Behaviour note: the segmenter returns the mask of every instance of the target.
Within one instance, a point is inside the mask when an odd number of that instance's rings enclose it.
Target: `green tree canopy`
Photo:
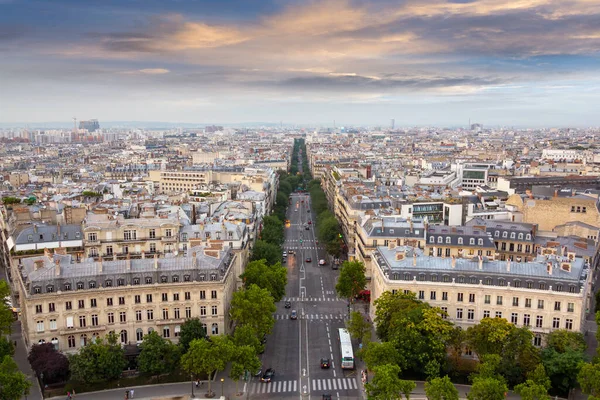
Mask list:
[[[569,349],[562,353],[557,352],[554,348],[545,348],[542,352],[542,363],[552,383],[552,387],[565,396],[576,385],[579,372],[584,364],[585,356],[583,352]]]
[[[229,377],[236,382],[236,393],[238,393],[238,382],[241,376],[247,371],[253,375],[257,373],[261,366],[261,362],[256,353],[254,347],[245,345],[235,347],[234,356],[231,367]]]
[[[367,341],[370,339],[370,335],[372,326],[369,322],[367,322],[361,312],[354,311],[350,313],[350,317],[346,324],[347,329],[351,336],[352,337],[356,338],[360,341]]]
[[[350,298],[352,301],[366,286],[365,267],[363,263],[359,261],[345,261],[342,266],[336,286],[336,291],[340,297]]]
[[[370,342],[362,349],[362,357],[368,369],[373,370],[380,365],[389,364],[397,365],[400,358],[399,354],[393,343],[389,342]]]
[[[447,375],[442,378],[438,377],[433,379],[429,382],[425,382],[425,394],[429,400],[458,400],[459,398],[458,391]]]
[[[206,329],[203,325],[199,318],[192,318],[186,320],[180,327],[179,345],[181,348],[181,354],[185,353],[189,349],[189,345],[193,340],[198,339],[202,339],[207,337]]]
[[[12,341],[9,341],[6,336],[0,335],[0,360],[4,360],[4,356],[12,356],[14,353],[14,347]]]
[[[257,337],[257,334],[252,326],[248,325],[241,325],[236,327],[233,335],[232,339],[235,345],[239,347],[245,346],[249,346],[254,349],[255,353],[260,353],[263,349],[260,338]]]
[[[4,280],[0,280],[0,334],[10,334],[11,330],[12,323],[14,322],[14,319],[12,311],[8,304],[8,300],[6,300],[10,298],[10,291],[8,283]]]
[[[193,340],[190,344],[189,350],[181,357],[181,367],[188,373],[196,377],[203,374],[209,375],[208,384],[208,392],[212,394],[211,387],[211,377],[212,373],[224,370],[227,364],[232,360],[235,355],[235,346],[228,336],[220,335],[215,336],[211,336],[210,341],[202,339]]]
[[[273,298],[267,289],[261,289],[258,285],[252,284],[246,289],[235,292],[232,299],[230,313],[232,319],[238,326],[245,325],[252,327],[259,339],[265,335],[270,333],[274,323],[273,313],[277,310]]]
[[[579,332],[564,330],[556,330],[551,332],[547,336],[547,343],[546,347],[554,349],[559,353],[564,353],[569,350],[584,352],[587,347],[583,334]]]
[[[17,204],[21,203],[21,199],[16,197],[8,196],[2,198],[3,203],[7,205],[13,204]]]
[[[266,260],[263,259],[249,262],[243,274],[240,276],[246,288],[254,284],[263,289],[267,289],[274,299],[275,302],[280,301],[285,294],[285,288],[287,284],[287,270],[279,263],[272,265],[267,265]]]
[[[390,364],[377,365],[374,370],[375,374],[369,383],[365,383],[365,388],[370,399],[377,400],[391,400],[400,399],[403,387],[403,383],[399,376],[401,370],[398,365]]]
[[[177,368],[180,355],[180,348],[168,340],[158,335],[157,331],[153,331],[144,336],[141,345],[141,352],[138,357],[138,367],[141,372],[148,375],[154,376],[172,372]]]
[[[520,395],[523,400],[549,400],[550,398],[547,393],[551,386],[550,380],[547,376],[543,365],[539,364],[534,371],[528,374],[528,378],[525,382],[514,387],[514,391]]]
[[[596,400],[600,399],[600,364],[585,363],[582,366],[577,377],[577,379],[583,392],[584,393],[590,395],[589,400]]]
[[[69,360],[71,368],[71,372],[72,378],[79,382],[88,383],[93,383],[118,379],[127,363],[124,355],[124,351],[120,345],[116,334],[111,332],[102,339],[91,340],[87,345],[80,349],[78,353],[70,356]]]
[[[261,240],[279,246],[283,243],[284,237],[284,226],[282,222],[278,217],[274,216],[265,216],[263,219],[263,226],[262,230],[260,234]]]
[[[477,378],[474,380],[470,391],[467,395],[468,400],[504,400],[508,389],[507,385],[501,380],[493,378]]]
[[[26,375],[20,372],[17,365],[10,355],[5,355],[0,364],[0,399],[5,400],[20,400],[24,396],[28,395],[32,385]]]
[[[256,240],[256,241],[252,250],[252,255],[251,259],[252,261],[264,259],[268,265],[273,265],[281,262],[282,258],[282,254],[280,246],[261,240]]]

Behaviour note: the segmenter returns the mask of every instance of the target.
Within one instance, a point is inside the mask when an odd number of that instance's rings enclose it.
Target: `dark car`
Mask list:
[[[332,395],[330,394],[323,394],[322,396],[322,400],[332,400]]]
[[[287,309],[291,308],[291,303],[290,301],[286,301],[285,304],[285,308]]]
[[[311,257],[307,257],[306,260],[306,262],[311,262],[312,261]]]
[[[262,376],[261,379],[262,382],[267,382],[267,383],[271,382],[275,374],[275,371],[271,368],[270,368],[266,370]]]
[[[327,358],[321,358],[320,363],[320,365],[322,369],[326,369],[330,368],[330,360]]]

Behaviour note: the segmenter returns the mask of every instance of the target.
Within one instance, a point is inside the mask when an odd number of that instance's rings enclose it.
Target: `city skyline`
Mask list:
[[[204,2],[154,1],[34,1],[0,0],[0,51],[4,56],[0,68],[0,124],[31,123],[97,118],[101,121],[150,121],[233,124],[259,122],[309,125],[338,120],[340,125],[387,125],[394,118],[396,126],[425,125],[466,126],[469,119],[487,126],[598,126],[600,121],[594,106],[599,100],[600,4],[585,0],[562,1],[550,0],[497,1],[439,0],[393,2],[339,0],[316,2],[270,0],[251,4],[241,1]]]

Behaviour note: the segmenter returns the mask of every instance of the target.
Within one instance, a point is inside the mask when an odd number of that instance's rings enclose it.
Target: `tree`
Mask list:
[[[563,394],[567,394],[576,385],[579,372],[584,364],[585,357],[584,352],[567,349],[564,353],[560,353],[552,348],[547,348],[542,351],[542,362],[551,381],[553,388]]]
[[[362,357],[368,369],[373,371],[378,366],[386,364],[397,364],[400,356],[393,343],[389,342],[369,342],[362,351]]]
[[[232,297],[230,313],[232,319],[238,326],[245,325],[252,327],[258,339],[270,333],[274,323],[273,313],[277,310],[273,298],[268,290],[259,287],[254,284],[245,289],[235,292]]]
[[[410,396],[412,392],[416,387],[416,383],[414,381],[406,380],[400,380],[400,392],[405,396],[407,400],[410,400]]]
[[[153,331],[144,336],[141,345],[141,352],[138,357],[138,367],[141,372],[148,375],[155,376],[174,371],[178,364],[180,355],[180,351],[179,347],[168,340],[158,335],[157,331]]]
[[[12,324],[14,320],[13,314],[11,309],[8,304],[8,299],[10,299],[10,291],[8,283],[4,280],[0,280],[0,334],[10,334]]]
[[[507,385],[501,380],[489,377],[487,378],[478,378],[474,379],[473,384],[470,391],[467,395],[468,400],[504,400],[505,394],[508,390]]]
[[[261,240],[278,246],[282,244],[284,239],[284,227],[282,222],[275,216],[265,216],[263,219],[263,227],[260,236]]]
[[[210,341],[202,339],[196,339],[191,342],[188,351],[181,357],[181,367],[188,373],[196,377],[202,374],[208,375],[208,393],[212,395],[211,384],[211,373],[224,370],[228,362],[231,361],[235,353],[235,347],[228,336],[221,335],[216,336],[212,336]]]
[[[402,380],[398,377],[401,371],[399,366],[391,364],[385,364],[375,367],[374,370],[375,374],[371,382],[365,384],[365,388],[370,399],[377,400],[385,400],[400,399],[401,395],[400,394],[403,388]]]
[[[555,330],[548,334],[547,339],[547,347],[555,350],[559,353],[564,353],[569,350],[584,352],[587,347],[583,334],[579,332],[564,330]]]
[[[342,266],[336,286],[336,290],[340,297],[344,297],[353,300],[366,286],[365,267],[363,263],[358,261],[345,261]]]
[[[29,381],[26,375],[19,371],[16,363],[10,356],[6,355],[0,364],[0,399],[7,400],[19,400],[24,396],[28,395],[32,385]]]
[[[527,400],[549,400],[550,398],[547,393],[551,386],[550,380],[547,376],[543,365],[539,364],[534,371],[528,374],[528,378],[525,382],[514,387],[514,391],[521,396],[522,399]]]
[[[282,261],[282,255],[281,250],[279,246],[262,240],[256,240],[252,251],[252,255],[251,260],[259,260],[264,259],[268,265],[273,265]]]
[[[246,288],[253,284],[269,291],[275,302],[277,302],[281,300],[285,294],[285,288],[287,284],[287,269],[279,263],[272,265],[267,265],[266,260],[262,259],[262,260],[253,261],[249,262],[244,272],[240,277],[243,281]]]
[[[87,345],[80,349],[78,353],[70,356],[69,360],[71,368],[71,375],[74,380],[86,383],[93,383],[118,379],[127,363],[124,355],[124,351],[121,346],[115,333],[111,332],[102,339],[91,340]]]
[[[10,341],[4,336],[0,336],[0,360],[3,360],[5,356],[12,356],[14,353],[14,347],[12,341]]]
[[[189,348],[190,342],[196,339],[202,339],[207,337],[206,329],[203,325],[199,318],[192,318],[187,320],[182,324],[180,328],[179,345],[181,348],[181,354],[185,353]]]
[[[366,321],[364,317],[361,313],[357,311],[353,311],[350,315],[350,319],[346,322],[346,326],[349,333],[350,333],[351,337],[358,338],[359,341],[362,341],[365,336],[370,336],[371,329],[372,325]]]
[[[249,325],[242,325],[236,327],[232,339],[234,344],[239,347],[244,346],[249,346],[253,348],[256,353],[260,353],[263,349],[260,338],[258,338],[256,333],[253,328]]]
[[[600,364],[585,363],[581,368],[577,378],[583,393],[588,394],[590,400],[594,399],[595,400],[600,399]]]
[[[9,196],[2,198],[2,202],[6,205],[14,204],[18,204],[21,203],[21,199],[15,197]]]
[[[425,383],[425,394],[429,400],[458,400],[459,398],[458,391],[447,375],[442,378],[435,378],[430,381]]]
[[[57,351],[53,344],[49,343],[43,343],[45,344],[33,345],[28,356],[28,361],[38,377],[43,376],[43,383],[52,383],[63,382],[67,380],[69,376],[69,362],[67,357],[62,353]]]
[[[235,347],[235,355],[231,367],[230,374],[230,378],[236,382],[236,393],[239,393],[239,389],[238,385],[240,377],[248,370],[253,375],[257,373],[261,366],[261,362],[256,353],[254,348],[247,345]]]

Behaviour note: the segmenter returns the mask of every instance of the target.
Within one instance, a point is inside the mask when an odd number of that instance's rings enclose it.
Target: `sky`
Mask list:
[[[0,123],[28,123],[97,118],[101,121],[156,121],[190,123],[216,123],[281,122],[285,124],[358,125],[388,126],[393,118],[397,126],[466,126],[469,121],[491,126],[541,127],[546,126],[600,127],[600,0],[317,0],[0,0]]]

